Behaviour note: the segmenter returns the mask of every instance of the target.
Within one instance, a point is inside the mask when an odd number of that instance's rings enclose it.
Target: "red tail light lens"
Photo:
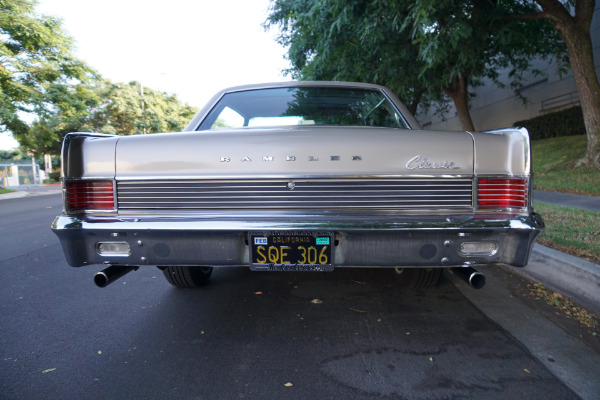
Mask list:
[[[113,210],[115,205],[113,185],[113,181],[80,181],[76,182],[65,182],[65,204],[66,212],[70,212],[108,210]]]
[[[483,178],[478,180],[477,199],[477,205],[479,209],[526,209],[528,205],[528,183],[526,179],[522,178]]]

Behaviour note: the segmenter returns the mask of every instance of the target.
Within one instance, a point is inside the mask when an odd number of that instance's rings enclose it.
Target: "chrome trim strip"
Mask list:
[[[431,209],[450,208],[472,209],[472,179],[430,179],[426,180],[412,179],[381,180],[351,179],[294,180],[294,190],[290,190],[289,183],[293,180],[261,180],[227,180],[121,181],[117,182],[118,210],[139,209],[242,209],[263,208],[289,209],[302,208],[307,209],[324,208],[328,209],[347,208]]]
[[[206,216],[146,216],[142,215],[132,216],[58,216],[51,225],[54,231],[85,230],[106,230],[114,232],[161,230],[178,231],[205,231],[209,232],[224,231],[293,230],[369,231],[387,231],[438,230],[451,231],[499,229],[527,230],[543,228],[544,224],[538,214],[524,215],[514,215],[509,218],[493,218],[492,214],[484,218],[475,218],[471,215],[457,215],[451,220],[440,217],[423,218],[423,215],[416,218],[404,216],[348,216],[344,215],[296,216],[283,215],[279,217],[254,215],[245,216],[241,215],[226,217],[217,214]]]
[[[410,176],[403,174],[362,175],[317,175],[285,174],[273,174],[261,175],[259,180],[288,179],[286,180],[309,179],[328,179],[333,180],[356,179],[364,180],[375,179],[409,179],[413,180],[420,179],[471,179],[474,177],[469,174],[447,174],[443,173],[435,174],[410,174]],[[171,175],[166,180],[164,176],[152,175],[150,174],[143,177],[143,181],[178,181],[211,180],[249,180],[248,175],[220,175],[216,178],[211,175]],[[140,181],[140,176],[131,176],[119,174],[117,178],[118,182]],[[493,177],[499,175],[489,175]],[[112,177],[106,179],[113,179]]]

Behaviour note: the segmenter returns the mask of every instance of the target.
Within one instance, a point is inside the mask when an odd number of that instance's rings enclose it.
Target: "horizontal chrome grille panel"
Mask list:
[[[298,180],[214,181],[205,180],[184,181],[117,181],[118,209],[123,210],[145,210],[248,209],[329,209],[352,208],[389,209],[430,209],[471,208],[473,200],[471,179],[341,179],[335,180],[319,179]]]

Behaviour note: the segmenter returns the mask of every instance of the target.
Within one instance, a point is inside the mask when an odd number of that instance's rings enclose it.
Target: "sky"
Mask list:
[[[270,0],[104,0],[100,1],[84,0],[39,0],[36,12],[62,18],[64,31],[74,39],[76,56],[86,62],[104,77],[114,82],[139,81],[146,87],[176,95],[182,101],[196,107],[202,107],[215,93],[224,88],[244,84],[291,80],[281,72],[288,67],[288,62],[284,59],[285,49],[276,42],[277,28],[266,31],[262,25],[267,18]],[[4,134],[0,134],[0,149],[5,150],[18,146],[18,142]]]

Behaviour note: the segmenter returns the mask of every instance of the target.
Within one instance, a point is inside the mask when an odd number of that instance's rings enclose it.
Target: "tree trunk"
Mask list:
[[[594,68],[593,51],[589,30],[582,29],[575,24],[571,24],[570,29],[563,30],[559,29],[561,35],[567,46],[571,66],[581,105],[587,134],[587,147],[585,156],[578,162],[577,166],[591,164],[600,170],[600,84]]]
[[[468,80],[463,73],[459,78],[453,79],[450,86],[443,88],[444,93],[451,98],[455,106],[457,114],[461,123],[462,129],[468,131],[475,131],[475,127],[471,118],[468,103]]]
[[[415,95],[409,107],[409,110],[413,116],[416,114],[420,101],[423,95],[424,91],[423,92],[422,90],[415,94]]]
[[[585,157],[578,161],[577,166],[586,165],[593,165],[600,170],[600,84],[594,68],[593,51],[591,40],[590,27],[595,5],[595,0],[578,0],[575,4],[575,16],[570,15],[561,3],[554,0],[537,0],[544,12],[542,17],[551,20],[567,47],[570,63],[582,109],[587,136],[587,147]]]

